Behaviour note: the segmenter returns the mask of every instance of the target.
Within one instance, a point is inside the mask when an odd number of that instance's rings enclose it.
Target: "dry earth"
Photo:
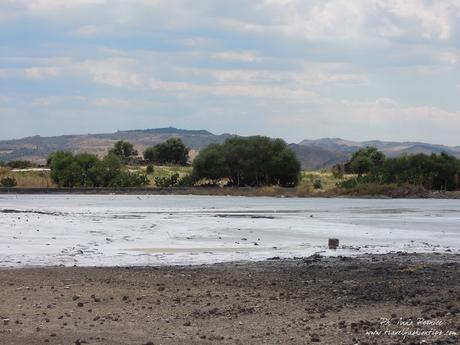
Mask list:
[[[105,268],[35,268],[0,270],[0,344],[24,345],[37,344],[298,344],[460,344],[460,322],[460,254],[398,254],[366,256],[354,259],[313,257],[293,260],[273,260],[255,263],[235,263],[193,267]],[[416,336],[373,334],[368,332],[384,331],[424,330],[444,333]],[[382,318],[390,319],[384,325]]]

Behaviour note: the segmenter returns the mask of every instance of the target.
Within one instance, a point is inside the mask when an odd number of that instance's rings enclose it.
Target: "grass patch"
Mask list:
[[[6,177],[12,177],[16,179],[17,183],[16,187],[29,188],[53,188],[58,186],[51,180],[50,171],[29,171],[15,172],[5,168],[0,168],[0,179]]]

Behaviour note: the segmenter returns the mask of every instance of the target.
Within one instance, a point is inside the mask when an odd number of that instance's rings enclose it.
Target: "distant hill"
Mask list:
[[[414,154],[421,153],[428,154],[445,152],[456,157],[460,158],[460,147],[449,147],[444,145],[440,145],[417,142],[396,142],[380,141],[376,140],[359,142],[355,141],[349,141],[338,138],[323,138],[316,140],[304,140],[298,144],[308,148],[322,148],[334,152],[340,152],[345,154],[349,154],[363,147],[369,146],[376,147],[390,157],[399,156],[405,154]]]
[[[171,127],[167,128],[149,129],[136,130],[118,131],[114,133],[79,135],[66,135],[51,137],[46,137],[36,136],[13,140],[0,141],[0,160],[8,161],[22,159],[34,161],[40,163],[44,163],[48,155],[53,152],[59,150],[63,150],[75,152],[88,152],[103,155],[111,148],[116,141],[121,140],[127,140],[134,144],[136,148],[141,152],[147,147],[162,142],[171,137],[178,137],[182,139],[187,146],[194,150],[199,150],[212,143],[221,143],[227,138],[231,136],[230,134],[215,135],[205,130],[186,130]]]
[[[222,143],[233,134],[214,134],[206,130],[187,130],[170,127],[163,128],[119,131],[113,133],[78,135],[67,135],[48,137],[34,136],[20,139],[0,141],[0,160],[6,161],[15,160],[29,160],[39,163],[44,163],[49,154],[58,150],[63,150],[75,152],[88,152],[100,155],[105,155],[117,140],[126,140],[134,144],[140,153],[147,147],[162,142],[171,137],[180,137],[186,145],[192,149],[192,157],[198,151],[212,143]],[[361,142],[345,140],[338,138],[325,138],[316,140],[304,140],[298,144],[289,144],[301,162],[304,169],[315,170],[327,168],[335,164],[345,162],[354,151],[366,146],[375,146],[389,156],[397,156],[402,154],[433,153],[446,152],[460,158],[460,147],[450,147],[417,142],[397,142],[371,141]]]
[[[344,152],[331,150],[317,146],[306,146],[295,144],[289,144],[290,147],[295,153],[302,165],[302,168],[308,170],[319,170],[327,168],[332,166],[336,164],[346,162],[350,154]]]

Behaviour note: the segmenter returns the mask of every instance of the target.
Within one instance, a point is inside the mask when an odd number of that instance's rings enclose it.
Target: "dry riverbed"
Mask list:
[[[460,344],[460,254],[400,254],[368,255],[357,258],[323,258],[315,256],[303,259],[221,264],[185,267],[109,268],[33,268],[0,270],[0,344],[22,345],[35,344],[295,344]]]

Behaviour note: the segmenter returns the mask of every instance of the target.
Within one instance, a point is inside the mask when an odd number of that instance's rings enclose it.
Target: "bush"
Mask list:
[[[26,169],[31,168],[36,166],[36,164],[32,162],[23,160],[18,160],[14,161],[11,161],[5,164],[12,169]]]
[[[145,186],[149,184],[149,181],[146,175],[135,172],[122,172],[111,182],[110,186],[113,187],[136,187]]]
[[[149,174],[153,174],[154,172],[154,166],[150,164],[150,166],[149,164],[146,168],[146,173]]]
[[[193,187],[196,183],[197,182],[195,176],[194,178],[193,174],[189,174],[180,178],[177,183],[177,186],[186,187]]]
[[[171,174],[173,175],[163,177],[157,176],[154,178],[155,184],[158,187],[172,187],[177,185],[179,181],[179,174],[177,173]]]
[[[13,177],[5,177],[0,180],[0,185],[3,187],[13,187],[17,186],[17,182],[15,178]]]
[[[313,187],[316,189],[322,189],[322,184],[321,179],[317,178],[319,179],[315,179],[313,182]]]

